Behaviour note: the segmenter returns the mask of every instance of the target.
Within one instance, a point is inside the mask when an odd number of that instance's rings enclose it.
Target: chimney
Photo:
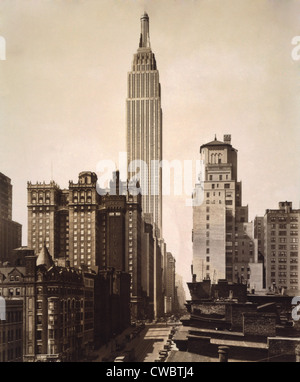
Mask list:
[[[231,144],[231,135],[229,134],[225,134],[223,139],[224,143]]]

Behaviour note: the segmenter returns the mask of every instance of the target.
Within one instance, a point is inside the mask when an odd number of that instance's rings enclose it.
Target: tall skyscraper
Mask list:
[[[134,56],[131,72],[128,73],[128,91],[126,104],[127,110],[127,156],[128,166],[135,161],[141,164],[128,170],[128,180],[132,179],[139,170],[141,175],[140,186],[142,190],[142,207],[143,213],[152,213],[154,222],[159,231],[159,235],[162,236],[162,170],[159,165],[162,159],[162,121],[161,98],[161,89],[159,81],[159,73],[157,69],[155,57],[150,45],[149,30],[149,18],[146,12],[141,18],[141,30],[139,46],[137,52]]]
[[[262,289],[262,264],[258,264],[257,239],[254,239],[254,233],[253,224],[248,222],[248,206],[242,206],[242,184],[237,179],[237,151],[231,144],[231,135],[224,135],[224,142],[214,140],[201,146],[200,151],[201,159],[204,163],[205,169],[201,184],[196,185],[195,192],[195,198],[199,198],[199,203],[195,203],[193,210],[193,272],[199,281],[210,279],[215,283],[219,279],[226,279],[232,282],[241,282],[258,289]],[[203,192],[203,201],[199,196]],[[255,280],[253,286],[250,279]]]
[[[11,179],[4,175],[5,174],[0,173],[0,261],[10,260],[14,249],[21,246],[22,237],[22,225],[12,220],[12,190]]]

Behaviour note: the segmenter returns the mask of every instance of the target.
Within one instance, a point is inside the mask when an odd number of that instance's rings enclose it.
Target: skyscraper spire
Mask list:
[[[142,48],[150,48],[149,26],[149,17],[147,13],[145,11],[144,13],[141,17],[141,30],[139,47]]]
[[[155,56],[150,47],[149,32],[149,18],[146,11],[141,18],[141,31],[139,48],[134,55],[132,66],[132,71],[128,73],[128,90],[126,103],[127,113],[126,121],[127,125],[127,157],[128,179],[135,184],[135,170],[130,170],[129,165],[137,161],[141,161],[146,164],[144,170],[140,176],[140,184],[143,191],[142,196],[142,207],[143,213],[151,213],[156,227],[162,237],[162,170],[159,166],[162,160],[162,120],[161,97],[161,90]]]

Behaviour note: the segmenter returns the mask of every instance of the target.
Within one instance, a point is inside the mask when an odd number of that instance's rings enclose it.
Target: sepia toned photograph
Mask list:
[[[0,0],[0,363],[89,363],[101,368],[103,376],[139,379],[151,377],[199,378],[201,365],[208,363],[300,363],[300,128],[300,1],[293,0]]]

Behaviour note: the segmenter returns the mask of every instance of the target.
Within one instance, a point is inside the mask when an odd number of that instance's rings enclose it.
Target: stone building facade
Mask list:
[[[224,141],[222,142],[216,139],[200,147],[200,155],[204,168],[200,176],[200,182],[196,185],[194,194],[193,221],[193,231],[192,235],[193,245],[193,272],[199,281],[210,278],[214,283],[219,279],[227,279],[228,281],[245,283],[250,286],[252,274],[261,289],[262,271],[262,265],[258,263],[257,243],[254,237],[253,224],[248,222],[248,206],[242,206],[242,185],[237,176],[237,151],[231,144],[231,135],[224,135]]]
[[[142,212],[142,204],[141,195],[131,195],[121,182],[118,170],[113,176],[109,189],[104,192],[98,192],[97,177],[95,173],[89,172],[80,172],[77,184],[69,181],[69,189],[60,189],[55,182],[33,184],[28,181],[28,246],[38,253],[45,245],[56,260],[68,260],[71,267],[78,268],[83,264],[89,267],[97,267],[102,271],[113,267],[116,271],[127,272],[131,276],[130,291],[132,320],[145,318],[154,314],[158,316],[163,313],[162,304],[155,301],[162,299],[162,269],[163,265],[160,244],[151,213],[146,219],[148,223],[144,227],[144,216]],[[149,304],[154,307],[149,310]],[[142,264],[147,265],[144,270]]]
[[[13,298],[11,299],[6,299],[5,301],[6,305],[5,320],[0,318],[0,362],[23,362],[23,303],[22,299],[18,298]]]
[[[18,298],[23,301],[22,318],[22,352],[24,361],[74,361],[86,356],[93,345],[94,333],[94,280],[95,276],[93,272],[71,267],[67,262],[54,261],[44,244],[37,257],[31,249],[21,249],[21,253],[18,258],[19,265],[0,267],[0,294],[8,301]]]
[[[300,289],[300,272],[299,268],[300,264],[299,239],[300,231],[299,227],[300,217],[300,209],[293,209],[292,202],[284,201],[286,202],[279,202],[279,209],[267,209],[263,219],[263,226],[264,234],[263,241],[264,255],[266,267],[266,287],[272,291],[284,291],[289,294],[294,296],[299,295]]]

